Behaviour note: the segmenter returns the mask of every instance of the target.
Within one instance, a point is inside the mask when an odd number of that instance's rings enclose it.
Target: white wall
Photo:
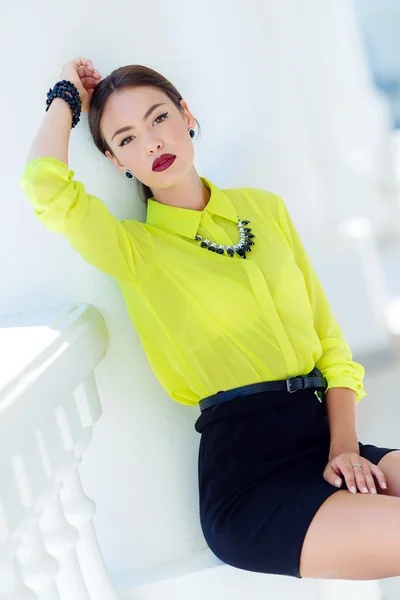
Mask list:
[[[313,258],[322,253],[310,237],[311,228],[322,227],[328,235],[345,216],[363,214],[376,218],[391,200],[378,195],[381,172],[378,159],[387,139],[385,108],[371,89],[348,0],[255,0],[226,2],[222,0],[129,2],[121,0],[117,3],[72,0],[67,3],[25,0],[0,8],[2,64],[1,125],[2,214],[0,224],[0,314],[9,314],[72,300],[93,303],[105,317],[111,334],[110,351],[96,372],[104,412],[81,472],[87,492],[97,503],[95,522],[107,565],[115,582],[125,585],[132,581],[134,572],[174,558],[205,545],[198,520],[197,469],[198,434],[192,429],[199,410],[174,404],[163,391],[151,371],[138,338],[128,318],[116,283],[87,264],[59,237],[46,231],[34,218],[18,184],[28,150],[44,113],[47,90],[58,80],[62,64],[79,54],[91,58],[103,77],[120,65],[140,63],[159,70],[177,86],[202,126],[202,137],[195,141],[197,170],[222,187],[255,186],[282,194]],[[145,220],[145,207],[133,193],[133,184],[93,147],[84,114],[78,127],[72,130],[69,163],[90,193],[97,194],[117,217]],[[343,321],[356,312],[362,295],[362,282],[344,304],[342,285],[331,285],[329,294]],[[349,330],[349,342],[357,347],[374,348],[381,332],[365,341],[365,321]],[[336,273],[339,282],[349,278],[349,273]],[[368,298],[362,306],[368,313]]]

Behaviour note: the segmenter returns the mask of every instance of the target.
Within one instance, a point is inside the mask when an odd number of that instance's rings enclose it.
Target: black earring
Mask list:
[[[193,138],[195,134],[195,131],[191,128],[189,129],[189,133],[191,137],[192,138]]]
[[[126,177],[130,178],[130,179],[134,178],[134,175],[128,170],[126,170],[125,173]]]

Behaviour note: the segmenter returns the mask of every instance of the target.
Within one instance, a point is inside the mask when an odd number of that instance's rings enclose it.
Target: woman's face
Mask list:
[[[130,170],[140,181],[152,189],[169,187],[182,178],[192,168],[194,157],[194,149],[188,128],[194,128],[195,120],[189,111],[185,102],[180,100],[184,111],[180,111],[164,92],[154,87],[143,86],[136,88],[125,88],[111,94],[105,105],[100,123],[101,130],[106,141],[114,153],[114,159],[107,150],[107,155],[120,171]],[[171,154],[177,156],[171,166],[165,170],[157,172],[152,170],[153,160],[163,154]],[[147,117],[146,114],[156,104],[160,104]],[[116,134],[119,128],[129,127],[129,129]]]

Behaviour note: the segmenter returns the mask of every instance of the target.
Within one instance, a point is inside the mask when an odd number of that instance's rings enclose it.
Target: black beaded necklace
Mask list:
[[[232,257],[236,254],[242,258],[246,259],[246,252],[251,252],[251,247],[256,244],[251,240],[255,238],[255,235],[251,233],[252,229],[244,226],[249,225],[250,221],[240,221],[239,215],[237,216],[238,220],[237,228],[239,229],[240,235],[240,240],[238,244],[231,246],[229,246],[218,244],[207,239],[203,239],[203,237],[197,234],[195,239],[201,242],[201,247],[206,248],[211,251],[223,255],[225,250],[229,256]]]

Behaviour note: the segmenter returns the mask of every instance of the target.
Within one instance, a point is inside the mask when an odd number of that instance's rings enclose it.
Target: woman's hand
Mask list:
[[[382,489],[386,489],[387,487],[384,474],[380,468],[366,459],[362,457],[356,452],[350,452],[330,451],[329,460],[324,471],[323,476],[326,481],[336,487],[341,487],[343,482],[342,477],[344,477],[348,490],[353,493],[357,493],[357,487],[360,492],[377,494],[375,482],[372,476],[375,476]],[[362,466],[352,466],[359,462]]]
[[[101,79],[101,75],[95,70],[91,60],[81,57],[77,57],[64,65],[61,72],[60,79],[69,81],[75,85],[79,92],[82,104],[82,112],[87,112],[89,111],[92,95],[95,88]]]

